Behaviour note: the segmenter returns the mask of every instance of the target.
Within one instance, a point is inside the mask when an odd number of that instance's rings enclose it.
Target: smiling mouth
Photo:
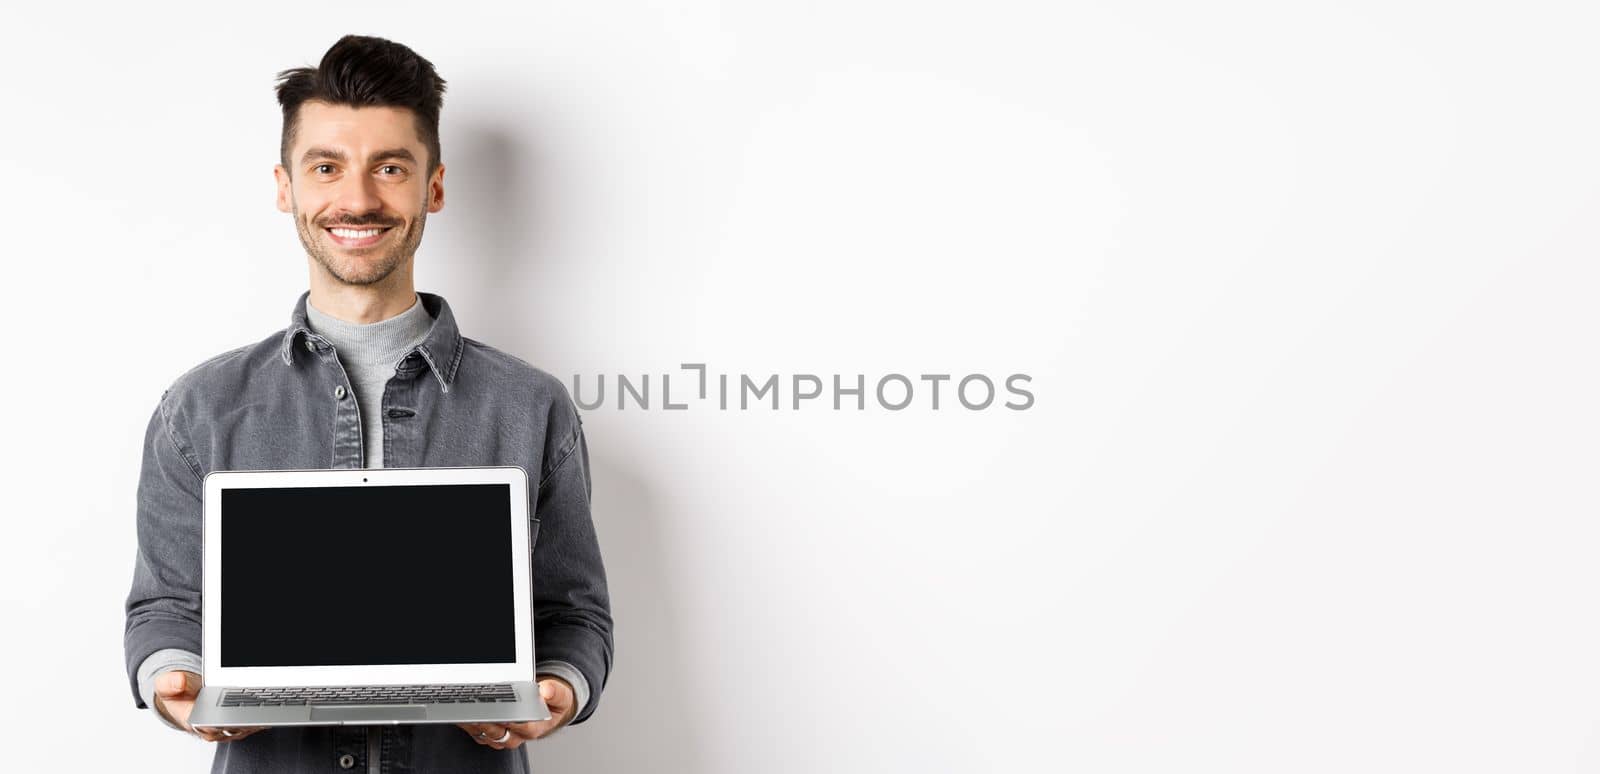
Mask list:
[[[356,248],[370,246],[382,240],[386,234],[393,227],[361,227],[357,228],[341,227],[324,228],[336,244],[345,247]]]

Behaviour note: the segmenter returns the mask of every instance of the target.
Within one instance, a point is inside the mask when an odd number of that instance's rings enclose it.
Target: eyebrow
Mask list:
[[[329,160],[344,163],[348,157],[343,151],[322,147],[312,147],[303,154],[301,161],[302,165],[313,160]],[[372,162],[384,160],[400,160],[417,163],[415,156],[407,149],[402,147],[383,150],[374,153],[371,157]]]

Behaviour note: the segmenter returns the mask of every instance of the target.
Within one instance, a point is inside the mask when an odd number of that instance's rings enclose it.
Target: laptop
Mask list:
[[[527,722],[551,717],[536,685],[530,580],[531,548],[537,538],[538,520],[530,518],[527,474],[520,466],[488,467],[217,471],[204,477],[202,612],[204,684],[188,722],[195,727],[284,726]]]

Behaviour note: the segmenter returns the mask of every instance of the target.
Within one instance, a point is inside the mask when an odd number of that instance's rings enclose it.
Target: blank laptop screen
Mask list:
[[[227,667],[508,663],[516,662],[509,484],[453,484],[435,485],[222,489],[221,665]]]

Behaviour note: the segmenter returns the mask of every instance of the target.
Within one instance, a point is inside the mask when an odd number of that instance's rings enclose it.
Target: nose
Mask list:
[[[356,215],[379,212],[382,207],[382,202],[377,193],[376,183],[367,175],[346,175],[339,181],[335,204],[337,209]]]

